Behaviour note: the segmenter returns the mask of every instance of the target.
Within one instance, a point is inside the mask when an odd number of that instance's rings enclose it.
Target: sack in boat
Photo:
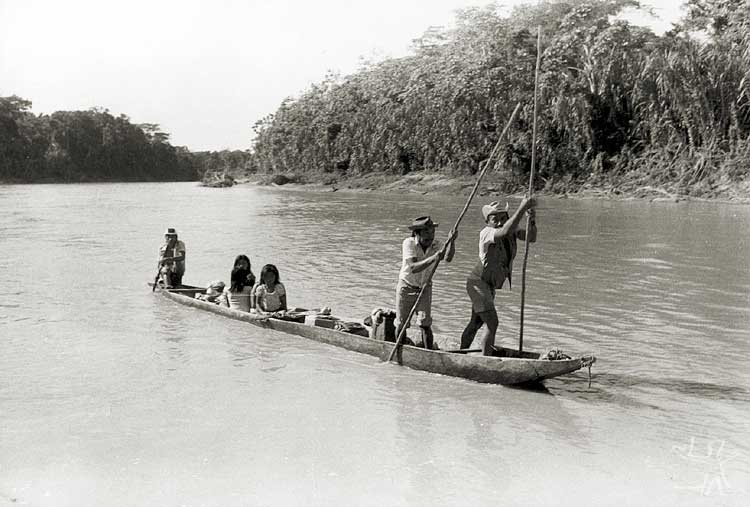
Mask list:
[[[372,311],[370,316],[369,316],[364,319],[364,324],[372,326],[369,336],[374,339],[395,342],[395,323],[396,313],[394,310],[378,308]]]
[[[551,349],[539,359],[544,360],[569,360],[572,358],[565,354],[559,349]]]
[[[280,310],[271,314],[271,317],[275,319],[282,320],[299,323],[305,323],[305,315],[301,315],[297,312],[293,310]]]
[[[197,294],[196,299],[217,304],[219,303],[219,298],[222,294],[226,284],[222,281],[218,280],[209,283],[207,288],[205,294]]]
[[[327,328],[330,329],[335,329],[336,323],[340,320],[335,317],[328,315],[324,315],[318,314],[316,315],[307,315],[305,318],[305,324],[307,325]]]
[[[334,329],[340,331],[365,337],[369,337],[369,331],[362,324],[355,322],[348,322],[336,320]]]

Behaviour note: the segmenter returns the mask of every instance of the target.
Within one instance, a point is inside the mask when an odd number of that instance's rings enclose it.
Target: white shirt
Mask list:
[[[168,248],[166,244],[161,246],[159,252],[159,261],[165,257],[176,257],[181,255],[185,255],[186,250],[185,245],[181,240],[177,240],[173,248]],[[166,265],[170,266],[175,263],[175,270],[181,273],[185,273],[185,260],[176,262],[172,261],[168,261]]]
[[[281,297],[286,295],[285,288],[282,283],[275,284],[273,292],[270,292],[265,284],[259,284],[255,286],[254,291],[256,298],[257,305],[261,310],[269,312],[274,312],[282,309]]]
[[[502,287],[506,279],[510,280],[512,268],[512,262],[516,249],[515,236],[496,242],[495,235],[498,229],[490,227],[485,227],[480,231],[479,240],[479,261],[475,266],[469,276],[470,279],[480,279],[485,281],[493,288],[498,289]]]
[[[494,236],[497,229],[488,226],[483,228],[480,232],[479,239],[479,259],[483,266],[487,266],[488,262],[487,255],[490,245],[495,244]]]
[[[413,273],[408,263],[409,259],[416,258],[417,262],[421,261],[430,256],[438,252],[443,246],[442,242],[436,239],[432,243],[425,252],[418,242],[416,236],[412,236],[405,239],[402,244],[402,266],[400,271],[399,278],[408,284],[414,287],[422,287],[426,282],[431,270],[429,266],[419,273]]]
[[[229,307],[232,309],[248,312],[250,311],[250,299],[253,287],[247,285],[243,287],[242,292],[235,292],[230,290],[230,287],[226,287],[223,294]]]

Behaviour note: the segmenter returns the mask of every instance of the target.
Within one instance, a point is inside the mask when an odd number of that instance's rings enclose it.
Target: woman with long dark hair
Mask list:
[[[282,310],[287,310],[287,304],[286,291],[284,285],[280,282],[279,272],[275,265],[267,264],[262,269],[259,283],[252,292],[251,307],[262,313],[265,312],[274,312]]]
[[[233,309],[249,312],[251,307],[250,302],[253,287],[255,284],[255,277],[251,270],[251,266],[248,256],[240,254],[236,257],[231,274],[230,286],[224,289],[223,298],[223,303]]]

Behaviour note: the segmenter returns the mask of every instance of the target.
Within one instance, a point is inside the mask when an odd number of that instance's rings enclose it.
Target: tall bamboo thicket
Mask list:
[[[360,71],[345,77],[330,75],[297,98],[284,101],[276,112],[255,124],[254,165],[263,173],[327,174],[338,177],[371,173],[404,174],[422,170],[467,175],[475,173],[496,142],[500,128],[518,101],[525,104],[504,149],[504,175],[521,186],[530,166],[533,69],[536,53],[536,27],[541,25],[544,36],[541,82],[538,150],[540,183],[552,190],[575,183],[634,185],[658,183],[676,190],[706,193],[721,183],[739,181],[748,174],[744,163],[750,154],[750,0],[688,0],[685,18],[664,36],[614,17],[625,8],[639,7],[635,0],[571,1],[522,6],[503,16],[496,5],[459,11],[453,29],[431,28],[415,42],[413,55],[364,66]]]

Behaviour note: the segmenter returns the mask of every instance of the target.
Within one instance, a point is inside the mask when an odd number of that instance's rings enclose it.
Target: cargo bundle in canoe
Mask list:
[[[556,360],[540,359],[540,354],[525,351],[519,355],[517,350],[497,347],[494,356],[468,354],[463,351],[430,350],[409,345],[401,345],[395,357],[399,364],[418,370],[463,378],[479,382],[508,385],[536,382],[574,372],[593,363],[596,359],[591,356]],[[164,289],[157,287],[158,293],[180,304],[252,324],[261,327],[291,334],[354,351],[378,357],[384,360],[390,355],[394,343],[373,338],[293,321],[262,317],[200,300],[195,295],[206,292],[203,288],[184,285],[177,289]]]

